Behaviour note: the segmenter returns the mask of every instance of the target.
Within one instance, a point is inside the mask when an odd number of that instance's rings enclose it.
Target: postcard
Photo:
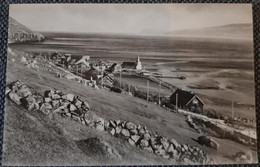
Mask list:
[[[258,164],[257,145],[254,71],[253,24],[251,4],[98,4],[89,4],[9,4],[9,19],[5,114],[2,164],[6,166],[42,166],[145,165],[185,165],[220,164]]]

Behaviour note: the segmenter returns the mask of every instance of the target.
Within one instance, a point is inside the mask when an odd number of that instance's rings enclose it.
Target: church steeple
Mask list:
[[[138,56],[136,60],[136,68],[137,70],[141,70],[142,68],[141,61],[140,60],[139,53]]]

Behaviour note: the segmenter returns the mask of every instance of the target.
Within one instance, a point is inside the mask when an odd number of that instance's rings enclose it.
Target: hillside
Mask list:
[[[227,38],[248,38],[252,39],[253,35],[253,25],[251,24],[230,24],[226,25],[213,27],[204,28],[200,29],[194,29],[182,30],[170,32],[164,35],[177,36],[198,37],[208,37]]]
[[[8,41],[9,43],[18,42],[23,42],[36,41],[40,41],[44,40],[44,36],[42,34],[35,32],[31,30],[25,26],[18,22],[14,19],[11,17],[9,17],[9,22],[8,37]]]
[[[83,165],[137,165],[176,164],[176,162],[170,161],[154,154],[146,152],[138,147],[133,147],[128,143],[105,132],[101,132],[82,124],[75,120],[55,114],[46,115],[40,112],[25,110],[7,98],[5,113],[3,160],[3,165]],[[38,60],[40,66],[37,70],[25,67],[20,61],[24,53],[13,50],[14,51],[8,53],[9,60],[7,66],[7,83],[18,80],[21,80],[43,95],[45,90],[56,89],[66,93],[72,93],[79,96],[83,100],[88,102],[92,112],[101,117],[107,120],[115,120],[130,121],[137,125],[146,126],[151,132],[155,132],[169,139],[175,139],[182,144],[187,144],[198,148],[209,154],[209,157],[213,157],[217,163],[233,163],[232,159],[228,158],[240,151],[249,150],[248,147],[226,139],[216,139],[220,146],[220,150],[215,150],[199,144],[196,140],[200,135],[197,131],[190,127],[186,121],[186,117],[169,111],[152,103],[147,102],[134,97],[115,93],[102,89],[95,89],[84,85],[74,81],[56,77],[52,74],[43,68],[45,66],[43,60]],[[115,158],[110,156],[99,151],[100,147],[99,143],[94,143],[99,140],[104,141],[119,154],[121,158]]]

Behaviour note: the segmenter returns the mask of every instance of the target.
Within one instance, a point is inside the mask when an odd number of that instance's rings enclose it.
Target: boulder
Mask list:
[[[151,136],[149,132],[148,134],[147,131],[143,136],[144,139],[148,141],[149,139],[150,141]]]
[[[110,127],[114,127],[113,128],[117,127],[114,121],[110,120],[109,123],[110,123]]]
[[[108,130],[109,128],[109,123],[110,125],[109,121],[105,121],[104,126],[105,130]]]
[[[139,130],[137,127],[140,137],[141,136],[145,134],[145,130],[143,128],[139,128]]]
[[[138,133],[137,129],[133,129],[129,130],[131,135],[138,135]]]
[[[135,141],[130,138],[129,137],[128,142],[133,146],[135,146]]]
[[[207,136],[202,136],[198,137],[198,140],[199,144],[207,146],[218,150],[219,148],[219,144],[214,140]]]
[[[11,91],[8,95],[9,98],[18,105],[21,105],[21,100],[20,102],[21,97],[20,97],[15,93],[14,93]]]
[[[44,102],[49,103],[53,100],[52,99],[48,97],[45,97],[44,100]]]
[[[61,96],[55,93],[56,94],[52,94],[51,98],[55,100],[57,100],[61,98]]]
[[[156,151],[155,149],[155,154],[162,156],[164,156],[166,154],[165,150],[161,149],[157,149]]]
[[[171,139],[170,141],[176,149],[177,148],[179,147],[179,143],[174,139]]]
[[[73,102],[73,101],[75,97],[75,95],[73,94],[68,94],[63,97],[63,98],[71,102]]]
[[[77,109],[75,105],[71,104],[70,103],[69,108],[70,112],[72,112],[76,110]]]
[[[132,135],[131,138],[136,144],[140,138],[140,136],[136,135]]]
[[[58,100],[52,100],[51,103],[53,108],[55,109],[59,107],[60,105],[60,101]]]
[[[44,97],[50,97],[51,98],[54,93],[54,91],[52,90],[48,90],[44,92]]]
[[[67,106],[61,106],[59,107],[52,112],[57,113],[65,114],[69,112],[69,108],[68,110]],[[48,104],[48,103],[47,102],[47,104]]]
[[[81,106],[83,102],[77,99],[75,103],[75,105],[77,108],[81,108]]]
[[[83,102],[81,106],[81,108],[85,111],[91,110],[90,109],[90,107],[88,103],[87,102]]]
[[[182,146],[186,152],[187,151],[189,150],[189,149],[187,145],[185,144],[183,144]]]
[[[142,139],[140,142],[140,147],[145,148],[143,147],[148,147],[149,146],[149,142],[146,140]]]
[[[130,122],[127,122],[126,125],[125,125],[128,130],[136,129],[136,125]]]
[[[115,128],[115,132],[117,135],[120,134],[121,130],[122,132],[122,128],[118,126],[118,127]]]
[[[110,131],[110,134],[114,136],[115,134],[115,129],[113,127]]]
[[[144,147],[143,149],[150,153],[153,153],[153,150],[151,146],[147,146],[149,147]]]
[[[21,97],[25,97],[30,96],[34,93],[33,90],[31,90],[28,86],[24,84],[24,85],[21,86],[17,92],[17,95]]]
[[[130,132],[126,129],[122,129],[121,134],[126,137],[130,137]]]
[[[97,118],[94,118],[94,124],[96,129],[100,131],[104,131],[104,122],[105,122],[103,118],[99,117],[95,117]]]
[[[170,144],[166,138],[161,138],[161,140],[160,141],[163,146],[164,149],[166,150],[169,146]]]
[[[52,106],[50,105],[52,104],[47,103],[43,103],[40,108],[40,112],[41,111],[45,114],[47,114],[53,110]]]
[[[6,95],[11,92],[11,89],[8,87],[6,87],[5,94]]]

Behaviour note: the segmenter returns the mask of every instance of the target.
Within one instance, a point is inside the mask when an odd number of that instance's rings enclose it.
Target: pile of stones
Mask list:
[[[77,96],[73,94],[64,94],[63,92],[56,90],[48,90],[44,92],[44,96],[43,96],[22,82],[22,81],[18,80],[18,81],[13,82],[8,85],[6,90],[6,94],[8,98],[17,104],[20,105],[29,110],[39,110],[46,114],[47,114],[51,112],[56,112],[62,114],[60,115],[65,115],[73,117],[73,116],[78,118],[83,121],[84,121],[84,116],[85,114],[90,108],[88,103],[83,101]]]
[[[166,159],[184,164],[205,164],[207,161],[207,156],[205,152],[196,147],[191,146],[186,144],[182,144],[178,143],[175,139],[168,139],[155,133],[150,132],[145,126],[137,125],[133,123],[119,120],[113,120],[107,121],[100,117],[90,110],[88,103],[83,101],[77,96],[73,94],[64,94],[63,92],[56,90],[49,90],[45,91],[43,96],[22,82],[23,81],[18,80],[9,84],[7,87],[6,92],[8,98],[17,104],[20,105],[29,110],[37,110],[41,111],[46,114],[53,113],[58,113],[65,116],[68,116],[77,120],[81,121],[81,123],[87,126],[92,127],[100,131],[106,131],[112,135],[123,139],[129,142],[132,146],[138,147],[148,152],[153,153]]]
[[[186,144],[182,144],[178,143],[175,139],[168,139],[159,135],[155,133],[150,132],[145,126],[137,125],[131,122],[127,122],[119,120],[115,121],[111,120],[105,123],[105,130],[109,132],[113,136],[122,138],[127,141],[132,145],[140,148],[149,152],[170,160],[174,160],[181,163],[188,164],[205,164],[207,161],[207,155],[201,150],[199,148],[190,146]]]
[[[21,81],[19,80],[9,84],[6,89],[6,93],[7,97],[17,104],[20,105],[29,110],[39,110],[44,100],[42,96],[37,92],[33,89],[28,86]]]

